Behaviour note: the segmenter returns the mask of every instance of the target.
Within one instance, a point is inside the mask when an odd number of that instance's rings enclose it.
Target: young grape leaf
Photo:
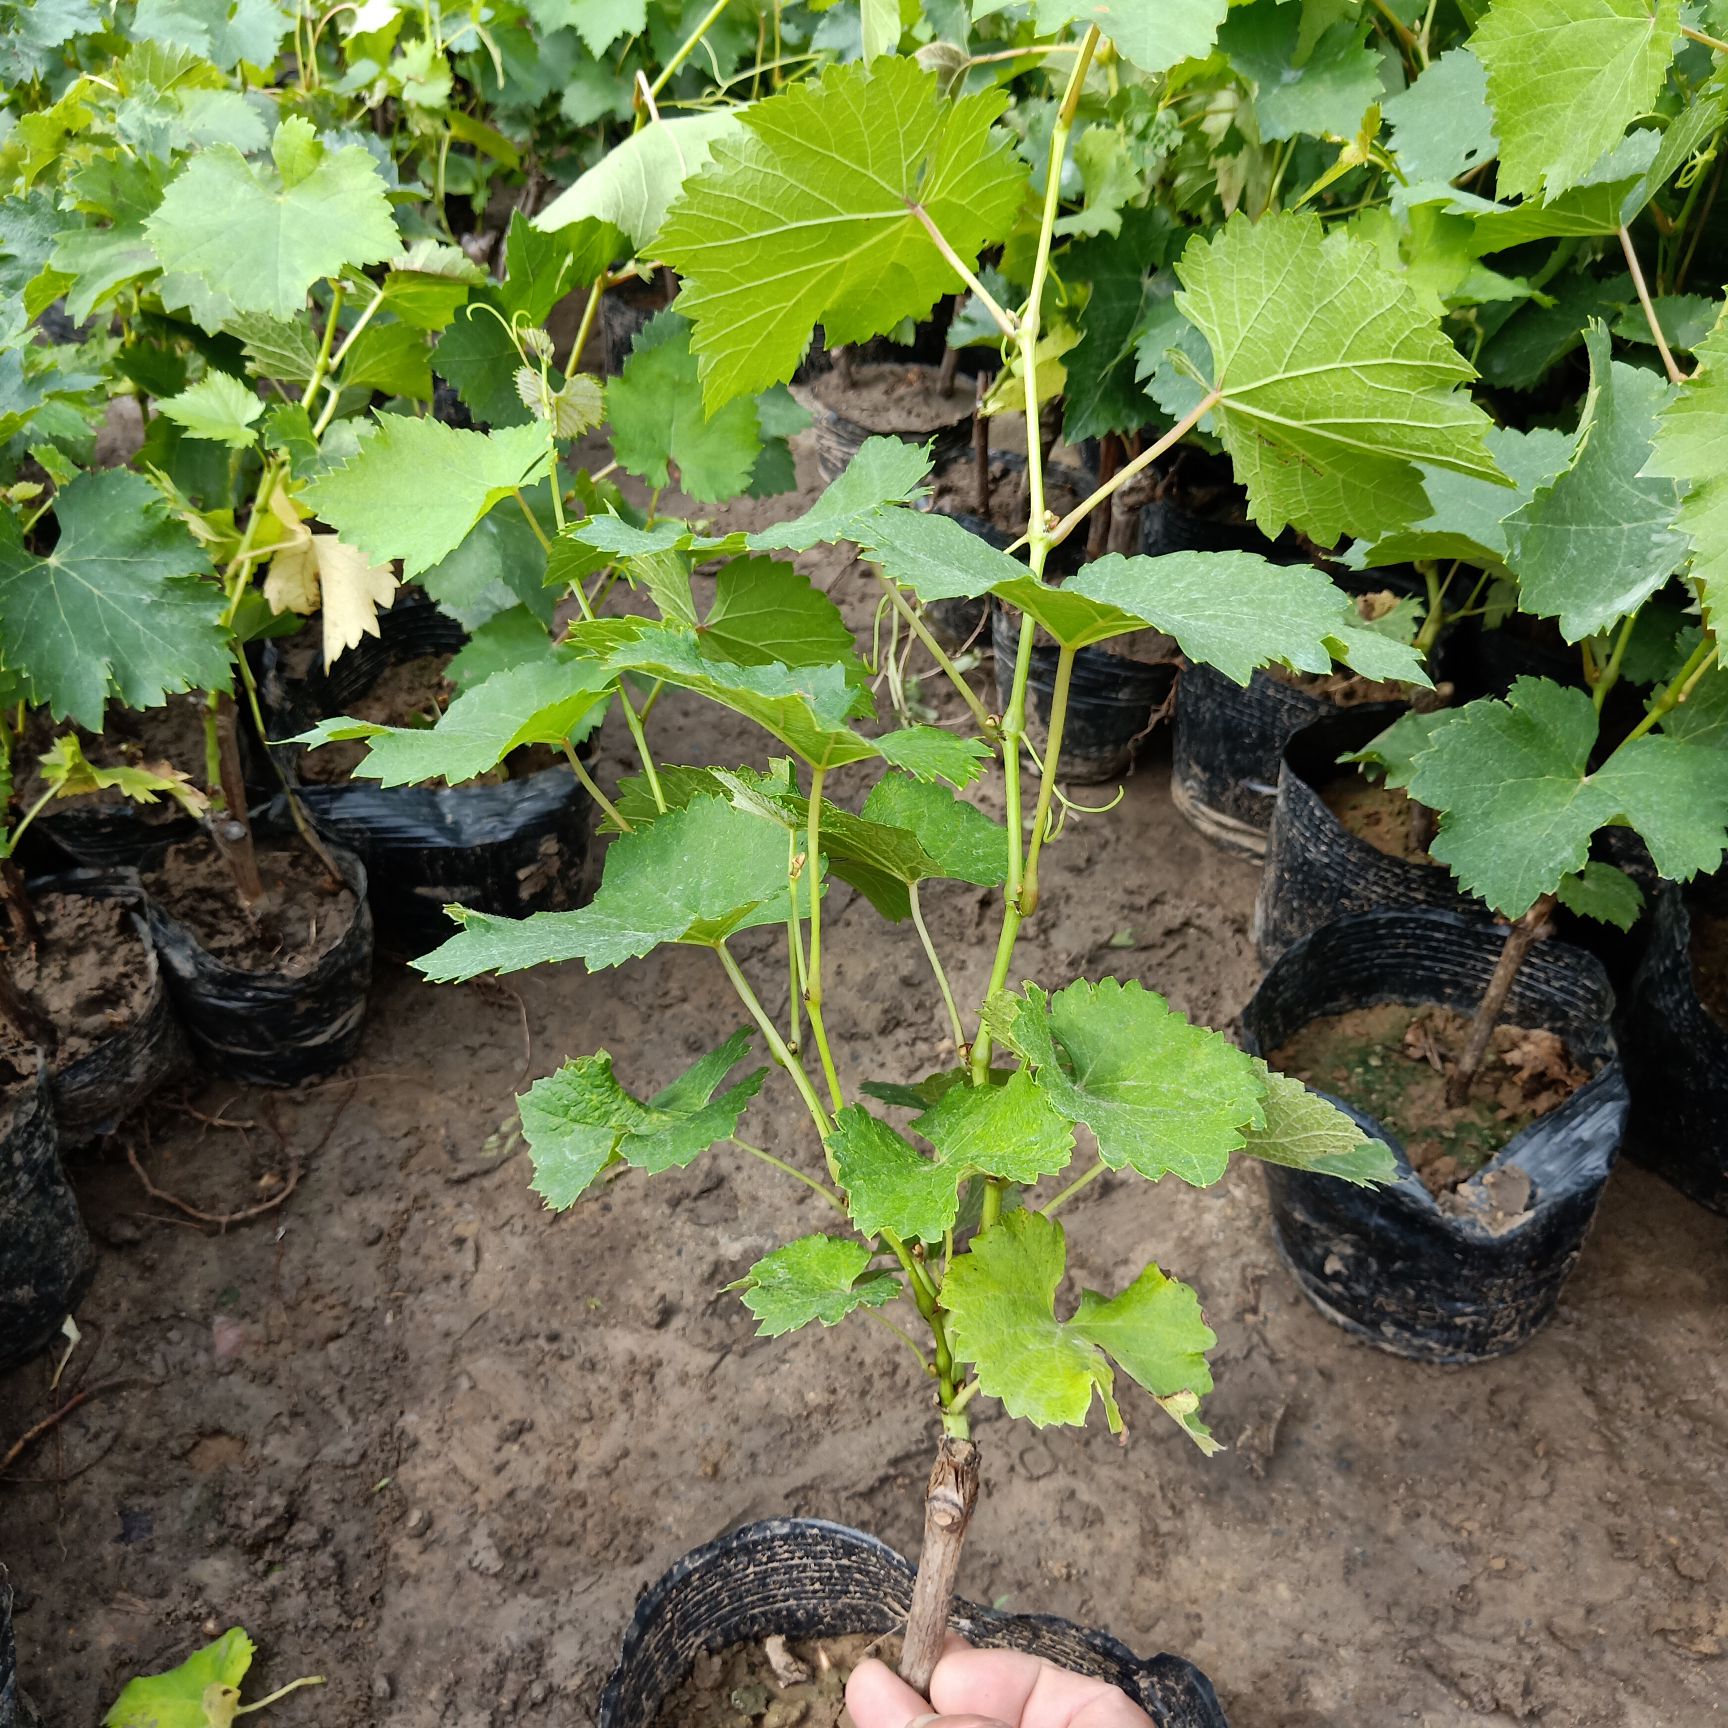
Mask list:
[[[541,219],[530,222],[519,210],[512,212],[505,238],[505,277],[500,289],[501,306],[509,319],[524,318],[530,326],[542,326],[554,307],[571,292],[588,290],[622,248],[622,238],[613,226],[590,218],[559,225]]]
[[[540,228],[558,228],[592,217],[622,230],[639,256],[657,256],[665,250],[653,244],[679,191],[708,163],[718,141],[735,137],[742,131],[743,109],[721,106],[707,112],[651,121],[613,146],[595,167],[582,175],[535,219]]]
[[[1364,44],[1367,17],[1344,17],[1313,33],[1313,15],[1306,7],[1285,5],[1279,0],[1255,0],[1252,4],[1233,7],[1218,35],[1219,45],[1235,69],[1254,85],[1254,115],[1260,138],[1277,142],[1300,135],[1352,137],[1361,129],[1365,111],[1378,103],[1383,93],[1378,56]]]
[[[744,1303],[759,1321],[757,1336],[778,1337],[819,1319],[824,1326],[834,1326],[856,1309],[881,1307],[895,1298],[900,1288],[898,1279],[886,1270],[869,1271],[871,1252],[865,1243],[818,1234],[801,1238],[758,1260],[733,1288],[742,1290]]]
[[[862,806],[861,815],[871,823],[911,832],[935,868],[904,879],[910,883],[928,874],[992,887],[1002,883],[1006,872],[1006,831],[981,811],[940,786],[903,774],[889,773],[874,786]]]
[[[455,787],[492,769],[518,748],[537,743],[560,748],[564,741],[580,742],[598,726],[613,685],[613,675],[599,663],[564,656],[532,661],[499,671],[456,697],[431,728],[396,727],[342,718],[328,718],[288,741],[313,748],[336,741],[366,739],[370,752],[352,772],[388,787],[439,780]]]
[[[856,539],[882,506],[909,503],[924,497],[932,465],[928,449],[892,437],[878,436],[867,439],[842,473],[803,515],[749,535],[751,549],[806,551],[818,545]]]
[[[1707,624],[1715,620],[1716,587],[1728,576],[1728,313],[1725,309],[1709,337],[1696,349],[1697,369],[1664,408],[1644,473],[1678,481],[1686,488],[1677,519],[1679,528],[1690,537],[1692,548],[1691,575],[1699,590]]]
[[[1272,536],[1291,522],[1325,546],[1344,535],[1377,536],[1421,517],[1429,508],[1417,464],[1428,463],[1492,481],[1500,477],[1483,438],[1491,423],[1462,387],[1476,375],[1442,330],[1439,317],[1396,272],[1387,269],[1373,245],[1340,229],[1327,234],[1312,213],[1281,213],[1252,224],[1236,215],[1216,234],[1190,243],[1176,267],[1184,286],[1176,305],[1208,342],[1214,365],[1202,382],[1219,395],[1214,425],[1249,493],[1251,515]]]
[[[1611,360],[1608,332],[1596,323],[1586,333],[1591,372],[1570,464],[1505,520],[1509,566],[1519,583],[1523,611],[1556,619],[1568,643],[1608,630],[1650,598],[1683,563],[1689,542],[1676,525],[1681,493],[1674,479],[1645,474],[1661,410],[1675,393],[1657,373]]]
[[[1597,717],[1588,694],[1533,678],[1520,678],[1504,700],[1484,699],[1435,717],[1427,747],[1411,758],[1410,795],[1442,814],[1430,854],[1451,869],[1461,885],[1508,919],[1521,916],[1541,897],[1586,867],[1591,836],[1602,826],[1624,820],[1643,837],[1662,876],[1678,881],[1715,868],[1728,844],[1728,755],[1710,743],[1654,733],[1623,744],[1593,773],[1587,765],[1597,738]]]
[[[238,1703],[239,1688],[250,1666],[256,1646],[242,1628],[233,1627],[168,1673],[131,1679],[103,1719],[103,1728],[209,1728],[211,1718],[204,1707],[207,1693],[214,1690],[227,1703],[226,1693],[233,1693],[231,1702]]]
[[[543,477],[551,462],[544,428],[533,423],[487,433],[454,428],[431,418],[379,413],[355,458],[315,478],[303,492],[304,501],[349,544],[384,562],[400,558],[404,576],[422,574],[453,552],[495,504]]]
[[[947,515],[884,504],[846,524],[863,555],[880,566],[886,576],[926,601],[983,596],[999,584],[1023,578],[1026,568]]]
[[[35,702],[48,708],[55,721],[66,717],[99,732],[110,696],[135,709],[159,706],[169,694],[188,689],[227,689],[231,670],[221,590],[209,580],[207,556],[179,521],[170,517],[154,487],[143,477],[117,468],[82,474],[56,496],[53,512],[60,533],[52,551],[39,559],[25,547],[16,515],[0,511],[0,655],[11,672],[27,681]]]
[[[461,909],[454,913],[463,929],[414,965],[434,982],[462,981],[482,973],[511,971],[579,958],[591,972],[613,967],[669,942],[713,947],[741,929],[786,921],[791,905],[784,831],[718,798],[704,796],[632,833],[616,836],[607,849],[600,887],[589,904],[573,911],[537,913],[519,921]],[[807,909],[811,870],[799,878],[800,905]]]
[[[1358,541],[1344,561],[1357,568],[1394,566],[1420,559],[1457,561],[1478,568],[1506,574],[1509,551],[1505,521],[1562,471],[1569,459],[1572,439],[1554,428],[1519,429],[1494,427],[1484,439],[1499,470],[1513,483],[1511,487],[1423,464],[1419,469],[1430,503],[1429,515],[1368,545]]]
[[[272,0],[140,0],[130,22],[130,34],[138,44],[175,43],[230,73],[242,60],[258,67],[271,67],[291,24],[291,16]]]
[[[1112,1361],[1160,1402],[1204,1452],[1218,1449],[1196,1414],[1199,1401],[1213,1386],[1205,1355],[1218,1341],[1204,1321],[1195,1292],[1149,1265],[1122,1295],[1109,1299],[1085,1290],[1071,1321],[1057,1319],[1054,1301],[1066,1269],[1066,1240],[1061,1224],[1036,1212],[1012,1211],[951,1262],[940,1294],[956,1359],[974,1364],[982,1392],[1000,1400],[1006,1412],[1040,1426],[1084,1424],[1096,1393],[1104,1408],[1111,1433],[1120,1433],[1124,1425],[1115,1399]]]
[[[253,425],[265,411],[265,402],[243,383],[227,373],[212,369],[197,383],[158,404],[159,412],[182,427],[189,436],[222,443],[234,449],[249,449],[258,439]]]
[[[627,470],[662,488],[673,481],[690,497],[710,505],[734,498],[748,487],[761,447],[756,404],[747,398],[734,399],[708,415],[697,391],[698,362],[690,347],[691,327],[678,313],[667,311],[656,316],[638,335],[629,358],[607,392],[616,459]]]
[[[1035,29],[1040,36],[1054,34],[1072,23],[1097,24],[1103,35],[1110,39],[1121,55],[1147,73],[1162,73],[1184,61],[1204,56],[1211,50],[1225,16],[1228,0],[1162,0],[1155,6],[1144,0],[1035,0]],[[976,21],[1007,9],[1015,0],[972,0],[972,16]]]
[[[77,734],[70,732],[57,737],[51,747],[38,758],[40,779],[58,797],[73,797],[110,789],[119,791],[126,799],[143,804],[155,804],[167,796],[193,817],[201,817],[209,807],[209,800],[184,772],[167,764],[123,764],[111,767],[90,763],[83,753]]]
[[[1006,136],[991,129],[1007,101],[1003,92],[985,91],[943,104],[936,77],[911,60],[886,57],[871,64],[829,65],[818,80],[798,83],[741,111],[742,134],[716,143],[710,164],[685,186],[660,232],[657,250],[684,278],[677,306],[693,323],[705,403],[712,412],[733,398],[790,379],[818,321],[832,344],[857,342],[929,313],[939,296],[960,284],[914,213],[922,206],[960,258],[974,261],[982,248],[1004,236],[1020,205],[1025,181]]]
[[[647,0],[528,0],[528,13],[540,29],[548,33],[566,26],[573,26],[590,53],[597,60],[603,58],[613,43],[621,37],[641,35],[647,26]]]
[[[252,164],[231,145],[219,145],[191,156],[144,227],[163,269],[195,278],[241,313],[260,313],[285,319],[301,312],[308,291],[318,279],[392,257],[401,246],[383,178],[371,154],[360,144],[327,148],[307,121],[295,115],[280,122],[271,146],[274,169]]]
[[[1384,102],[1384,116],[1391,129],[1393,150],[1408,183],[1450,182],[1493,158],[1498,150],[1493,113],[1488,104],[1485,68],[1468,47],[1455,47],[1436,57],[1409,87]]]
[[[977,739],[959,736],[937,727],[918,725],[885,733],[875,739],[876,752],[887,762],[922,781],[942,780],[960,790],[977,779],[985,763],[993,758],[989,747]]]
[[[1563,877],[1556,892],[1560,904],[1576,914],[1611,924],[1623,931],[1629,931],[1637,921],[1644,904],[1643,892],[1637,883],[1623,871],[1605,862],[1590,860],[1579,873]]]
[[[1093,1130],[1103,1161],[1114,1170],[1129,1166],[1153,1181],[1169,1172],[1193,1186],[1209,1186],[1224,1174],[1230,1153],[1242,1149],[1249,1129],[1263,1126],[1263,1086],[1252,1060],[1215,1032],[1196,1027],[1136,981],[1103,980],[1093,984],[1081,980],[1050,996],[1034,983],[1026,985],[1023,996],[999,995],[985,1009],[989,1030],[1033,1068],[1039,1086],[1062,1115]]]
[[[750,1051],[752,1034],[741,1030],[647,1103],[640,1102],[617,1083],[608,1051],[572,1060],[538,1081],[518,1100],[523,1129],[535,1169],[531,1186],[554,1212],[569,1208],[608,1166],[621,1162],[651,1174],[686,1167],[716,1143],[731,1138],[769,1071],[759,1068],[716,1097],[721,1084]]]
[[[1637,119],[1650,112],[1666,78],[1680,22],[1679,0],[1495,0],[1467,44],[1484,65],[1500,148],[1499,189],[1504,194],[1552,198],[1582,180]]]
[[[959,1217],[961,1183],[980,1174],[1028,1184],[1066,1167],[1073,1154],[1073,1130],[1024,1071],[1017,1071],[1003,1086],[955,1086],[911,1125],[929,1142],[935,1155],[929,1156],[859,1105],[841,1110],[829,1140],[855,1228],[868,1235],[890,1232],[910,1241],[939,1242]]]
[[[704,621],[695,625],[698,638],[717,658],[739,665],[854,666],[861,682],[865,672],[857,657],[856,639],[834,602],[791,564],[764,556],[735,559],[718,572],[713,602]]]
[[[1366,677],[1429,684],[1419,656],[1407,645],[1365,626],[1350,597],[1320,571],[1306,564],[1278,565],[1250,552],[1173,553],[1158,557],[1108,556],[1084,567],[1058,592],[1092,600],[1175,637],[1188,659],[1206,662],[1245,687],[1256,668],[1277,662],[1300,672],[1328,673],[1336,657]]]
[[[1273,1164],[1326,1175],[1369,1189],[1398,1180],[1396,1161],[1387,1146],[1363,1133],[1347,1114],[1299,1082],[1256,1061],[1257,1071],[1266,1089],[1263,1101],[1264,1126],[1247,1130],[1243,1152]]]

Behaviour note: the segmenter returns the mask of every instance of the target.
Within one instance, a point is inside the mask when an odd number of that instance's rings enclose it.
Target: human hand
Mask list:
[[[941,1659],[933,1675],[928,1703],[879,1661],[866,1661],[854,1672],[847,1686],[847,1706],[857,1728],[1153,1728],[1149,1717],[1117,1689],[1101,1681],[1077,1675],[1020,1652],[974,1650],[955,1643]]]

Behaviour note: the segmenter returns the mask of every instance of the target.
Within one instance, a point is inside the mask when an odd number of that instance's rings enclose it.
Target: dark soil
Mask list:
[[[409,728],[431,728],[458,692],[445,673],[455,651],[392,664],[364,694],[348,706],[347,716],[375,724]],[[364,739],[331,743],[302,753],[298,770],[300,779],[308,784],[330,785],[347,783],[370,750]],[[560,758],[549,748],[536,745],[512,753],[502,764],[462,784],[469,785],[499,784],[550,767]],[[446,785],[441,779],[423,783],[434,787]]]
[[[1416,844],[1412,835],[1412,815],[1414,808],[1406,792],[1371,780],[1353,767],[1328,778],[1316,788],[1324,804],[1347,831],[1388,856],[1416,863],[1433,863],[1425,846]]]
[[[1492,1034],[1488,1054],[1465,1106],[1453,1110],[1444,1099],[1446,1079],[1469,1035],[1469,1017],[1439,1005],[1384,1004],[1315,1020],[1268,1058],[1272,1066],[1318,1086],[1372,1116],[1399,1140],[1416,1171],[1432,1194],[1445,1194],[1486,1165],[1511,1139],[1572,1094],[1589,1077],[1572,1063],[1563,1041],[1551,1031],[1500,1024]]]
[[[202,785],[206,756],[203,695],[181,692],[156,709],[134,711],[115,705],[108,708],[104,733],[96,734],[74,727],[86,759],[100,767],[133,766],[180,770]],[[33,711],[16,757],[20,802],[26,809],[45,791],[37,761],[64,727],[53,725],[45,710]],[[151,804],[134,804],[140,819],[147,823],[170,823],[184,816],[180,805],[164,797]],[[95,805],[117,805],[129,802],[118,788],[106,788],[55,802],[62,808]]]
[[[1728,915],[1714,913],[1694,905],[1690,910],[1691,952],[1694,985],[1702,1004],[1721,1028],[1728,1031]]]
[[[8,957],[15,983],[49,1015],[60,1034],[56,1067],[67,1066],[130,1024],[151,998],[148,956],[129,910],[119,902],[85,895],[50,893],[34,897],[31,903],[44,939],[34,950],[16,949]],[[0,1019],[0,1056],[19,1068],[29,1063],[27,1047],[10,1024]]]
[[[800,390],[807,390],[818,403],[874,434],[896,435],[937,431],[970,418],[975,406],[974,387],[965,379],[957,378],[950,394],[940,390],[938,368],[914,364],[880,362],[852,365],[848,383],[835,368],[825,369]]]
[[[778,1641],[772,1651],[766,1643],[746,1644],[699,1656],[690,1677],[670,1696],[657,1719],[656,1728],[853,1728],[844,1700],[845,1685],[853,1670],[868,1657],[876,1656],[892,1664],[897,1658],[897,1640],[865,1634],[818,1641]]]
[[[250,972],[273,972],[289,978],[305,976],[346,935],[356,915],[357,901],[346,885],[333,888],[322,866],[300,845],[263,843],[257,846],[257,862],[267,895],[256,925],[243,912],[229,866],[209,841],[202,839],[171,847],[157,867],[144,875],[146,889],[163,909],[190,929],[207,953],[230,966]]]
[[[557,1217],[530,1190],[512,1097],[570,1055],[611,1049],[622,1084],[651,1093],[740,1021],[712,956],[670,946],[598,977],[570,965],[454,989],[381,967],[362,1052],[349,1074],[285,1093],[213,1082],[148,1119],[152,1179],[214,1215],[279,1193],[286,1141],[305,1169],[286,1205],[223,1234],[167,1218],[114,1148],[72,1171],[101,1258],[78,1349],[56,1391],[49,1357],[0,1377],[0,1449],[77,1390],[123,1379],[73,1412],[0,1483],[0,1552],[18,1589],[19,1674],[53,1728],[97,1723],[130,1674],[170,1667],[227,1624],[245,1624],[261,1643],[248,1697],[314,1672],[330,1684],[262,1715],[271,1728],[588,1728],[638,1594],[683,1554],[745,1521],[788,1514],[836,1518],[915,1554],[936,1427],[905,1344],[859,1320],[766,1341],[727,1284],[770,1248],[827,1227],[820,1198],[755,1161],[717,1149],[681,1172],[624,1174]],[[1064,1208],[1070,1261],[1061,1314],[1083,1286],[1112,1293],[1149,1260],[1193,1283],[1220,1338],[1206,1418],[1228,1450],[1203,1459],[1144,1396],[1119,1379],[1129,1444],[1103,1429],[1036,1431],[975,1400],[985,1480],[959,1580],[967,1598],[1108,1629],[1137,1652],[1178,1651],[1213,1676],[1234,1728],[1700,1728],[1723,1722],[1728,1635],[1728,1224],[1623,1160],[1553,1323],[1515,1357],[1452,1373],[1367,1350],[1312,1310],[1277,1259],[1260,1173],[1244,1160],[1210,1190],[1107,1176]],[[1209,847],[1176,816],[1152,744],[1116,811],[1072,818],[1046,854],[1044,899],[1022,938],[1016,973],[1054,988],[1078,976],[1139,978],[1200,1022],[1228,1028],[1257,981],[1247,927],[1258,871]],[[824,915],[830,1026],[843,1079],[913,1080],[950,1058],[914,929],[882,925],[841,885]],[[998,897],[960,883],[930,883],[924,912],[963,1002],[987,982]],[[772,748],[742,723],[668,689],[651,721],[666,762],[764,760]],[[746,1120],[750,1138],[809,1169],[817,1159],[797,1096],[776,1073]],[[866,637],[880,588],[847,554],[827,549],[799,561]],[[745,932],[731,945],[777,1015],[787,986],[772,932]],[[596,742],[601,784],[632,770],[628,734],[613,716]],[[804,506],[785,498],[729,508],[725,528],[757,529]],[[1000,819],[1000,786],[987,781],[978,801]],[[959,706],[926,678],[946,720]],[[836,774],[840,798],[868,779]]]

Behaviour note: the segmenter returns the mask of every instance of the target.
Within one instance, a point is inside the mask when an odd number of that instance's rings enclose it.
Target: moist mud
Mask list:
[[[42,938],[34,948],[15,947],[8,957],[15,984],[47,1013],[61,1036],[54,1066],[64,1068],[131,1024],[150,1002],[151,982],[146,951],[126,907],[120,901],[76,894],[45,893],[31,900]],[[22,1036],[8,1023],[0,1020],[0,1056],[19,1076],[30,1071],[34,1060]]]
[[[802,1640],[773,1639],[740,1645],[699,1656],[689,1677],[671,1694],[656,1721],[656,1728],[854,1728],[844,1700],[845,1683],[856,1666],[872,1656],[893,1664],[898,1658],[899,1639],[875,1634],[859,1634],[837,1638]]]
[[[1269,1057],[1271,1066],[1316,1086],[1372,1116],[1397,1137],[1425,1186],[1437,1196],[1447,1194],[1490,1162],[1510,1140],[1581,1087],[1589,1077],[1573,1063],[1563,1040],[1549,1030],[1501,1024],[1492,1033],[1489,1051],[1467,1102],[1456,1110],[1445,1101],[1446,1080],[1468,1038],[1470,1019],[1455,1010],[1434,1004],[1415,1006],[1394,1002],[1316,1019]]]
[[[941,390],[937,368],[927,366],[882,362],[851,366],[844,375],[836,367],[823,371],[804,388],[824,407],[874,434],[888,435],[940,430],[970,418],[976,403],[972,385],[957,378],[950,393]]]

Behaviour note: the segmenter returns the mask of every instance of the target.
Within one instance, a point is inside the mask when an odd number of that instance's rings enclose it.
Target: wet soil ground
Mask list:
[[[710,956],[673,947],[594,979],[571,967],[453,989],[381,968],[362,1054],[341,1077],[277,1096],[219,1083],[157,1108],[146,1127],[153,1181],[212,1214],[279,1193],[287,1145],[306,1153],[304,1174],[281,1208],[222,1234],[146,1196],[115,1141],[71,1172],[102,1253],[67,1383],[109,1386],[63,1422],[0,1483],[0,1553],[19,1590],[19,1670],[53,1728],[95,1723],[130,1674],[168,1665],[231,1622],[257,1636],[256,1693],[316,1671],[330,1683],[271,1710],[279,1728],[586,1728],[636,1595],[683,1552],[742,1522],[792,1512],[853,1522],[913,1551],[934,1431],[905,1348],[860,1322],[763,1342],[728,1284],[756,1256],[823,1223],[820,1200],[765,1166],[719,1152],[652,1180],[629,1174],[557,1218],[530,1193],[511,1095],[568,1054],[610,1049],[624,1084],[651,1092],[741,1018]],[[1728,1714],[1728,1226],[1633,1167],[1618,1171],[1555,1323],[1516,1358],[1458,1371],[1407,1364],[1355,1343],[1308,1308],[1273,1253],[1259,1174],[1243,1165],[1210,1191],[1110,1178],[1067,1208],[1072,1285],[1115,1290],[1149,1258],[1196,1285],[1220,1340],[1208,1419],[1229,1450],[1206,1461],[1132,1388],[1125,1447],[1102,1430],[1034,1432],[977,1403],[986,1482],[960,1584],[972,1599],[1104,1625],[1137,1650],[1178,1650],[1212,1674],[1236,1728],[1549,1723],[1554,1728],[1704,1728]],[[1165,760],[1150,750],[1110,815],[1074,818],[1046,861],[1046,900],[1020,947],[1021,974],[1055,987],[1079,975],[1139,978],[1206,1023],[1229,1027],[1256,980],[1247,927],[1256,871],[1208,847],[1172,809]],[[845,1079],[912,1080],[947,1058],[915,936],[837,888],[828,912],[829,1014]],[[982,989],[997,916],[985,892],[947,883],[926,892],[928,918],[965,1001]],[[764,758],[747,729],[669,691],[653,716],[665,761]],[[776,1075],[749,1118],[758,1143],[809,1162],[798,1101]],[[0,1447],[51,1406],[48,1361],[0,1378]],[[810,567],[862,626],[875,585],[832,552]],[[775,1011],[784,1004],[784,967],[764,932],[736,945]],[[608,783],[626,766],[628,739],[609,719],[596,772]],[[746,524],[790,512],[782,500],[737,513]]]

